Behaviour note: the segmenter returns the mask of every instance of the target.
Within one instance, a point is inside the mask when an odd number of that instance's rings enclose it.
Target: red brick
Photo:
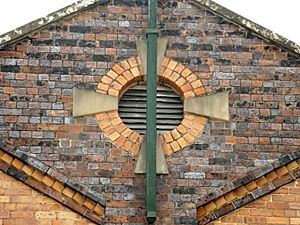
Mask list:
[[[176,130],[178,129],[175,129],[171,131],[171,134],[175,140],[181,137],[180,133]]]
[[[132,142],[130,141],[126,141],[123,146],[123,148],[125,151],[129,151],[132,145]]]
[[[118,96],[119,95],[119,91],[111,88],[108,90],[108,94],[114,96]]]
[[[204,88],[198,88],[194,90],[194,92],[196,96],[205,94],[206,92]]]
[[[183,135],[183,137],[186,141],[187,140],[188,143],[192,144],[194,142],[195,138],[191,135],[187,133],[188,134]]]
[[[112,84],[110,83],[114,80],[112,79],[111,78],[107,76],[103,76],[103,78],[101,80],[102,83],[110,85],[108,84]]]
[[[120,135],[118,132],[115,132],[111,134],[107,137],[109,137],[111,141],[114,141],[121,136]]]
[[[289,224],[289,218],[279,217],[275,216],[277,217],[266,217],[266,223],[269,224]]]
[[[139,77],[141,75],[140,71],[138,67],[135,67],[130,70],[133,76],[135,77]]]
[[[116,73],[120,75],[121,74],[124,72],[124,69],[120,66],[117,64],[116,63],[113,67],[113,69]]]
[[[183,70],[181,74],[182,74],[183,77],[189,77],[187,76],[191,74],[191,70],[187,68]]]
[[[110,70],[107,74],[110,78],[115,79],[118,77],[118,74],[112,70]]]
[[[183,86],[187,81],[185,81],[187,80],[181,77],[180,78],[176,80],[175,84],[179,87]]]
[[[123,133],[122,133],[124,137],[129,137],[133,131],[131,129],[127,128],[124,132],[123,130]]]
[[[128,59],[128,63],[130,64],[131,68],[139,66],[138,65],[136,59],[132,57],[133,58]]]
[[[124,136],[120,136],[114,143],[117,147],[121,147],[125,141],[126,140]]]
[[[162,64],[163,67],[166,67],[168,65],[169,61],[169,59],[165,57],[164,58]]]
[[[168,78],[173,82],[175,82],[180,76],[178,73],[174,72],[173,72],[171,76]]]
[[[120,62],[120,63],[124,70],[129,70],[130,69],[130,65],[127,60],[124,60]]]
[[[127,79],[122,76],[120,76],[116,79],[122,86],[125,85],[127,83]]]
[[[174,72],[181,73],[184,68],[185,68],[184,65],[183,65],[179,63],[178,63],[175,69],[173,70],[176,71]]]
[[[200,80],[197,80],[191,83],[191,84],[194,89],[198,88],[202,86],[202,84]]]
[[[99,83],[97,87],[99,91],[100,90],[107,92],[109,87],[109,85],[103,83]]]
[[[170,143],[171,146],[174,152],[176,152],[180,150],[181,148],[177,141],[174,141]]]
[[[180,148],[184,148],[190,144],[182,137],[177,140],[178,144],[182,147]]]
[[[170,132],[163,134],[163,136],[166,142],[169,143],[173,141],[173,138]]]
[[[164,154],[169,155],[171,155],[173,152],[172,148],[170,144],[167,144],[163,145]]]
[[[186,84],[181,87],[181,91],[184,93],[189,91],[192,90],[192,86],[188,83]]]
[[[163,76],[168,78],[172,75],[173,71],[169,69],[166,69],[163,74]]]
[[[129,71],[125,71],[123,74],[124,77],[129,81],[133,79],[134,78],[133,74]]]

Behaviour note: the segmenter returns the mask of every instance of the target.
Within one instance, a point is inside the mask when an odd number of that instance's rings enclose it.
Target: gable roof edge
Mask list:
[[[211,0],[186,0],[195,5],[200,6],[229,21],[254,33],[260,37],[269,41],[282,48],[286,50],[291,54],[296,57],[300,57],[300,46],[294,42],[268,29],[242,16],[230,10]]]
[[[65,19],[75,14],[83,11],[93,7],[96,5],[99,5],[104,4],[110,2],[110,0],[80,0],[76,2],[61,9],[47,15],[47,16],[39,18],[20,27],[6,33],[2,35],[0,35],[0,49],[10,44],[14,44],[17,42],[33,33],[38,31],[53,23],[58,21],[62,19]]]

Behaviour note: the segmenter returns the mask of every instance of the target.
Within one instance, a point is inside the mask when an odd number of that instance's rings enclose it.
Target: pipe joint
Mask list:
[[[158,29],[149,29],[148,27],[147,32],[147,37],[148,35],[149,34],[154,34],[158,35]]]

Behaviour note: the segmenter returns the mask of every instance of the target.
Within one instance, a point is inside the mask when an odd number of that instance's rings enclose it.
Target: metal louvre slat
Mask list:
[[[127,101],[121,102],[120,100],[119,107],[123,107],[140,108],[146,108],[146,102],[136,101]],[[172,103],[167,103],[169,102],[163,103],[159,103],[158,101],[157,106],[157,108],[164,109],[182,109],[183,107],[183,106],[177,103],[178,104]]]
[[[130,128],[139,133],[145,134],[146,130],[146,85],[138,85],[131,88],[121,97],[119,104],[119,114],[124,123]],[[165,133],[170,131],[177,127],[181,122],[183,118],[183,104],[179,96],[173,92],[170,88],[162,86],[158,86],[157,91],[157,129],[158,133]]]

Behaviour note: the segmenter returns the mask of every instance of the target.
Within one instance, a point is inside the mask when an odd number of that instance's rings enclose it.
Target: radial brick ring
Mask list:
[[[100,81],[97,87],[97,92],[104,93],[109,95],[121,97],[124,92],[130,87],[144,80],[144,75],[140,57],[133,57],[115,64]],[[194,73],[183,65],[173,60],[166,58],[165,57],[158,73],[160,83],[170,87],[180,94],[183,100],[200,95],[202,95],[206,93],[202,83]],[[96,115],[100,127],[115,146],[124,150],[130,152],[134,155],[138,154],[144,137],[143,136],[127,127],[119,116],[117,111],[111,111],[113,112],[100,113]],[[180,125],[171,131],[160,136],[162,143],[164,152],[167,156],[182,149],[193,143],[201,135],[207,122],[207,118],[197,115],[185,112],[183,119]]]

